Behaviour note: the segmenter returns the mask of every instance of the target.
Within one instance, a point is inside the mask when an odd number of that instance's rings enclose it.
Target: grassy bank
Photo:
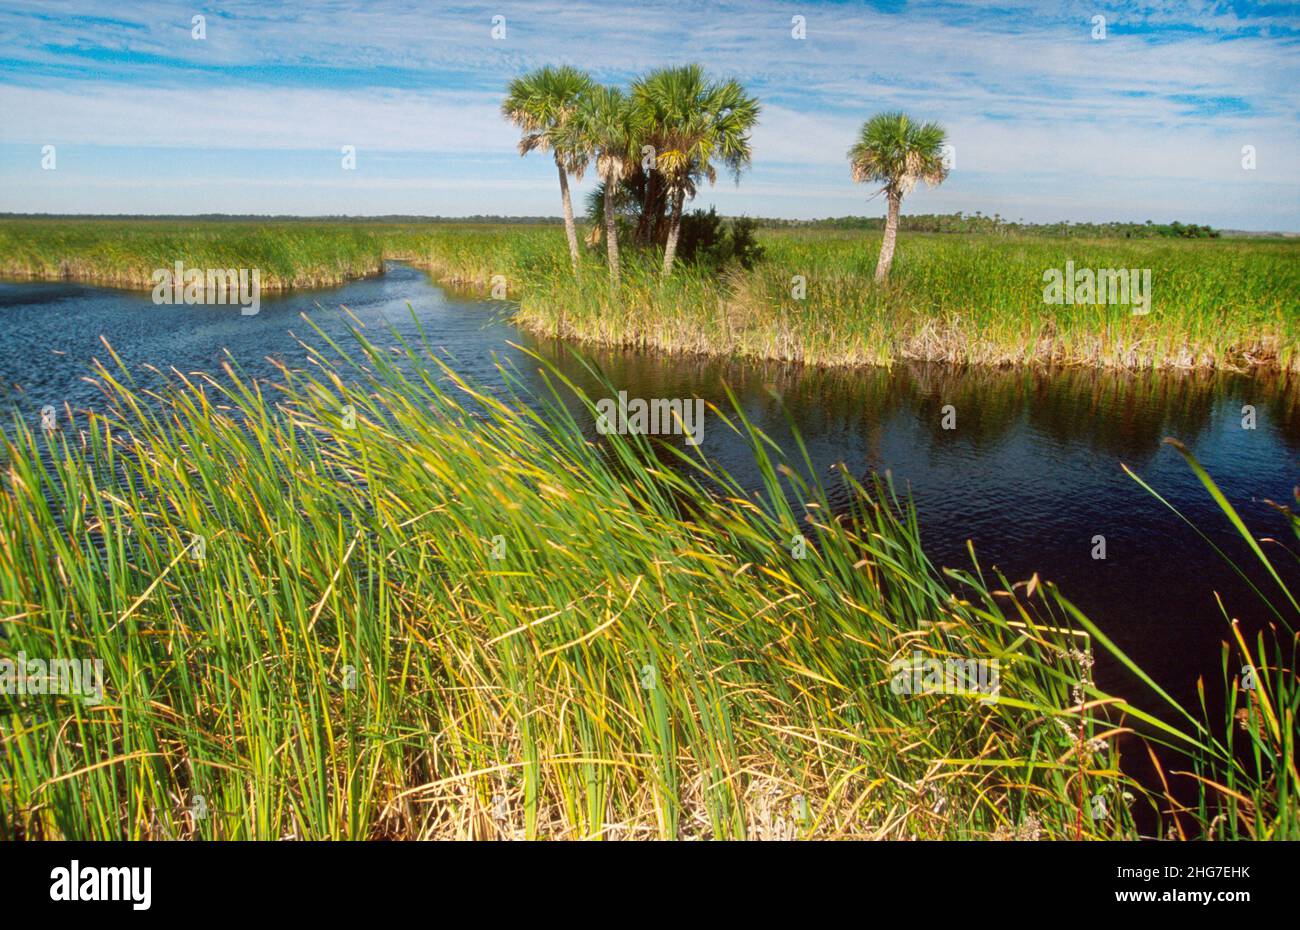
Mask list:
[[[767,479],[766,492],[750,496],[687,452],[651,449],[641,437],[609,436],[597,447],[559,407],[544,418],[516,400],[477,395],[423,350],[375,351],[357,337],[265,397],[235,373],[181,382],[146,403],[123,370],[103,371],[111,413],[51,432],[6,428],[0,518],[0,655],[100,657],[107,686],[98,705],[70,696],[0,694],[0,838],[872,837],[1101,838],[1134,835],[1133,812],[1169,809],[1120,772],[1121,755],[1147,756],[1131,725],[1184,749],[1222,788],[1200,783],[1192,808],[1156,824],[1171,836],[1297,836],[1293,753],[1298,692],[1282,665],[1265,674],[1240,726],[1211,730],[1175,713],[1182,736],[1093,687],[1089,670],[1103,642],[1049,585],[1011,586],[976,570],[943,578],[923,555],[912,512],[884,487],[856,490],[852,509],[833,514],[820,487],[805,484],[739,419]],[[1000,663],[996,701],[975,694],[899,692],[892,660],[917,657]],[[1085,815],[1102,796],[1108,817]]]
[[[415,260],[449,283],[482,287],[504,282],[507,297],[519,301],[518,323],[535,331],[597,344],[831,365],[887,364],[902,358],[989,364],[1057,364],[1128,368],[1300,368],[1300,242],[1229,240],[1208,241],[1032,238],[976,235],[906,234],[901,237],[893,279],[887,288],[872,284],[879,235],[857,231],[766,230],[760,236],[765,255],[753,270],[707,271],[684,265],[665,283],[654,273],[658,262],[626,252],[623,286],[611,295],[600,249],[586,254],[576,279],[569,268],[562,230],[554,227],[327,223],[199,223],[184,225],[138,221],[11,220],[0,222],[0,273],[48,279],[68,278],[143,287],[154,269],[182,260],[189,267],[260,267],[269,288],[330,284],[379,270],[383,257]],[[1078,269],[1151,269],[1151,312],[1136,316],[1129,305],[1054,305],[1043,303],[1044,271],[1065,268],[1068,260]]]
[[[256,223],[78,220],[0,220],[0,275],[39,280],[73,280],[136,289],[152,288],[151,276],[156,268],[171,269],[178,260],[188,268],[260,268],[262,290],[330,286],[382,271],[383,240],[374,228],[346,224]]]
[[[502,274],[521,303],[518,321],[534,330],[601,344],[835,365],[880,364],[906,359],[993,364],[1058,364],[1129,368],[1300,368],[1300,242],[1074,240],[913,234],[901,237],[892,284],[882,289],[871,282],[880,237],[869,233],[825,231],[763,232],[764,259],[751,272],[737,269],[721,274],[683,267],[665,284],[650,269],[630,261],[620,293],[611,296],[603,269],[593,257],[576,280],[564,265],[560,232],[549,230],[512,231],[487,229],[430,236],[425,244],[434,272],[453,280],[483,280]],[[1069,260],[1078,268],[1151,268],[1153,298],[1151,313],[1136,316],[1127,305],[1051,305],[1043,303],[1043,271],[1064,268]]]

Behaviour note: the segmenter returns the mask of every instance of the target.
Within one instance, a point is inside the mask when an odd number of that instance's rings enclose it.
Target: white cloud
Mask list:
[[[1278,6],[1239,15],[1232,3],[1104,3],[1110,36],[1090,40],[1092,4],[951,0],[891,13],[845,5],[807,5],[808,39],[789,37],[790,5],[772,0],[734,0],[684,9],[663,0],[636,5],[558,0],[498,5],[508,21],[508,39],[495,43],[489,35],[493,7],[337,1],[323,4],[274,6],[237,0],[208,15],[208,40],[190,39],[188,5],[151,0],[128,11],[99,0],[36,17],[20,6],[0,10],[0,54],[17,63],[0,81],[0,142],[178,149],[230,153],[231,171],[275,211],[327,199],[332,188],[298,178],[291,184],[253,153],[355,146],[363,153],[426,153],[463,159],[453,170],[446,158],[431,158],[426,180],[400,182],[415,192],[454,188],[467,203],[480,191],[481,212],[554,212],[552,185],[539,158],[503,162],[517,136],[496,112],[501,89],[520,70],[549,62],[575,62],[605,80],[622,80],[655,65],[699,59],[715,72],[737,75],[764,100],[764,117],[754,136],[755,168],[739,191],[723,185],[706,196],[757,211],[795,209],[803,186],[808,215],[864,211],[866,192],[848,183],[844,154],[864,117],[894,106],[945,124],[958,151],[958,171],[940,191],[916,194],[915,205],[1015,214],[1030,189],[1045,208],[1116,215],[1132,210],[1215,223],[1230,215],[1284,216],[1287,228],[1300,228],[1300,128],[1300,24]],[[216,209],[210,183],[113,175],[108,186],[79,180],[92,210],[116,183],[134,191],[189,183],[195,210]],[[5,172],[6,203],[29,205],[73,186],[35,186],[17,165]],[[373,212],[387,212],[390,190],[371,177],[348,188],[349,204],[374,196]],[[1260,168],[1247,176],[1238,168],[1241,144],[1256,145]]]
[[[40,144],[48,142],[116,146],[155,146],[212,149],[337,148],[344,143],[379,151],[474,152],[511,150],[518,134],[499,116],[499,97],[480,93],[420,92],[383,90],[343,91],[316,89],[235,87],[227,89],[133,86],[98,83],[48,88],[0,86],[0,111],[6,112],[3,141]]]

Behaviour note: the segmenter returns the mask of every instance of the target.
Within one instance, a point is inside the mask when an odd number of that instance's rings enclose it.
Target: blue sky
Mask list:
[[[364,2],[194,4],[82,2],[0,3],[0,211],[117,213],[470,214],[559,214],[557,183],[549,157],[514,153],[515,131],[497,112],[505,84],[520,72],[549,62],[579,65],[604,82],[622,84],[650,67],[692,61],[744,82],[765,106],[753,140],[754,165],[738,186],[723,177],[695,202],[728,213],[805,218],[883,212],[882,200],[850,180],[844,154],[863,119],[894,107],[945,124],[957,154],[954,170],[942,188],[918,190],[904,205],[905,212],[976,212],[1030,220],[1184,220],[1231,228],[1300,230],[1300,4],[1229,2],[873,2],[584,3],[579,0],[456,4]],[[342,170],[340,148],[356,146],[356,170]],[[191,37],[193,15],[206,16],[206,39]],[[55,145],[56,169],[41,169],[44,145]],[[1093,39],[1093,15],[1106,16],[1106,39]],[[1255,147],[1256,169],[1241,168],[1244,145]],[[795,15],[806,20],[806,40],[790,35]],[[492,38],[492,18],[505,16],[505,38]]]

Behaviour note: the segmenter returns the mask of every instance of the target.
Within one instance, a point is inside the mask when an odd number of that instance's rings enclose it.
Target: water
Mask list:
[[[1249,630],[1266,619],[1257,599],[1201,537],[1122,472],[1126,463],[1243,565],[1250,557],[1176,451],[1161,442],[1167,435],[1179,438],[1197,455],[1258,535],[1290,535],[1267,500],[1287,502],[1300,479],[1300,385],[1233,375],[1127,374],[1081,371],[1050,374],[901,365],[891,370],[820,371],[793,366],[660,357],[649,353],[581,350],[600,365],[614,387],[640,398],[704,398],[728,410],[728,384],[752,421],[790,451],[788,417],[799,426],[817,470],[833,485],[832,467],[840,463],[860,479],[887,469],[917,502],[925,548],[939,566],[970,567],[965,542],[972,540],[984,568],[998,567],[1016,582],[1037,573],[1052,581],[1175,696],[1192,702],[1198,675],[1216,692],[1220,641],[1228,634],[1214,592]],[[568,346],[527,336],[505,321],[506,305],[447,293],[414,268],[392,263],[386,275],[327,290],[264,299],[258,316],[241,316],[236,307],[154,306],[148,294],[61,283],[0,283],[0,405],[36,421],[42,406],[98,407],[98,390],[85,379],[90,358],[108,359],[102,335],[130,368],[217,372],[228,351],[248,375],[275,378],[268,355],[293,365],[305,358],[298,340],[321,341],[301,317],[306,313],[329,335],[346,339],[347,320],[335,308],[344,304],[380,344],[387,326],[416,339],[420,327],[469,379],[497,385],[496,359],[531,373],[538,366],[511,341],[548,358],[595,396],[604,396]],[[705,424],[703,450],[751,487],[759,484],[746,446],[712,417]],[[1102,686],[1130,685],[1118,667],[1106,663],[1097,677]],[[1242,407],[1256,408],[1256,429],[1242,429]],[[942,429],[944,405],[953,405],[957,429]],[[1106,559],[1093,559],[1095,536],[1105,536]],[[1295,560],[1277,559],[1296,581]]]

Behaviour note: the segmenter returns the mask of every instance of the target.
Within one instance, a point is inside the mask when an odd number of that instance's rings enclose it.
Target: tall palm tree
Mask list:
[[[680,230],[683,205],[687,196],[693,196],[700,178],[714,184],[719,165],[733,173],[737,180],[751,161],[750,135],[761,109],[756,100],[736,80],[711,81],[699,65],[657,69],[634,83],[632,91],[638,128],[644,140],[656,148],[655,170],[661,174],[666,185],[671,212],[664,254],[663,275],[671,274]]]
[[[585,160],[594,159],[597,172],[602,182],[603,213],[611,286],[617,288],[620,278],[620,262],[616,220],[615,200],[620,182],[625,176],[632,159],[637,137],[630,100],[621,90],[596,84],[584,95],[572,117],[557,135],[557,141],[568,151]]]
[[[588,74],[569,66],[546,66],[511,81],[501,108],[503,115],[521,129],[522,135],[517,147],[521,156],[535,150],[552,151],[559,176],[565,225],[572,262],[576,273],[579,259],[578,243],[568,181],[569,173],[580,179],[587,165],[586,157],[567,146],[561,138],[564,128],[593,84]]]
[[[947,176],[948,171],[943,162],[943,147],[947,138],[944,129],[937,123],[917,123],[901,112],[889,112],[876,115],[863,124],[858,140],[848,152],[853,181],[880,183],[889,203],[884,235],[875,273],[875,282],[884,282],[888,277],[893,259],[902,198],[913,190],[918,180],[937,187]]]

